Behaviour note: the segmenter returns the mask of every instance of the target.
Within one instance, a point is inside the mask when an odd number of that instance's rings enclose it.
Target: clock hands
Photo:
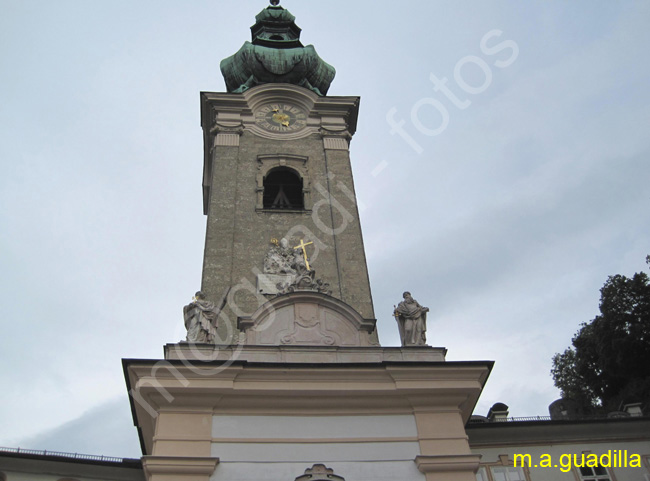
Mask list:
[[[273,108],[272,111],[274,113],[272,117],[273,121],[280,124],[285,127],[289,127],[290,125],[290,116],[286,114],[281,110],[278,108]]]

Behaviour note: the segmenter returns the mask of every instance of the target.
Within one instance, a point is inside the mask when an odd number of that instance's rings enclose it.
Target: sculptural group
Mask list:
[[[277,286],[277,293],[280,295],[299,290],[310,290],[319,292],[330,295],[329,284],[321,280],[315,278],[315,270],[309,266],[309,262],[305,248],[310,242],[306,244],[302,240],[299,246],[291,247],[287,239],[283,238],[278,242],[273,242],[265,257],[264,264],[264,272],[267,274],[282,275],[286,275],[286,281],[280,282]]]
[[[296,271],[295,266],[296,262],[296,258],[299,254],[299,252],[289,246],[288,240],[284,238],[277,242],[273,242],[266,255],[264,261],[264,272],[271,274],[286,274],[295,275]]]

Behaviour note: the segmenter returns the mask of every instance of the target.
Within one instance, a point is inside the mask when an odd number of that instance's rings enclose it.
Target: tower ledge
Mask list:
[[[419,362],[445,362],[447,348],[426,346],[410,347],[352,347],[330,346],[299,346],[293,345],[281,346],[193,344],[185,342],[164,345],[164,355],[166,360],[177,360],[191,362],[226,362],[241,361],[261,363],[293,363],[300,364],[329,363],[333,364],[346,363],[359,363],[378,364],[386,362],[402,362],[406,363]]]

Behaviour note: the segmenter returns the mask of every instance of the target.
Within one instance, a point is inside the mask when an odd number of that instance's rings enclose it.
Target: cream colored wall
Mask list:
[[[481,464],[498,463],[500,455],[507,455],[509,460],[513,461],[514,454],[530,454],[533,466],[529,471],[530,481],[575,481],[579,479],[573,469],[565,473],[560,470],[560,458],[563,454],[580,455],[584,452],[588,451],[599,456],[610,451],[627,450],[629,455],[638,454],[642,457],[650,455],[650,439],[646,441],[612,442],[602,442],[594,441],[586,443],[574,443],[546,445],[508,446],[501,447],[472,449],[473,453],[482,455]],[[642,468],[623,468],[616,467],[608,468],[616,481],[645,481],[645,475],[650,475],[647,466],[641,461]],[[557,468],[548,468],[534,467],[542,454],[549,454],[554,464],[558,464]]]
[[[244,440],[265,438],[269,439],[288,438],[292,439],[353,438],[407,438],[417,439],[417,429],[414,415],[399,415],[333,416],[277,416],[213,415],[212,432],[213,438],[238,438]]]

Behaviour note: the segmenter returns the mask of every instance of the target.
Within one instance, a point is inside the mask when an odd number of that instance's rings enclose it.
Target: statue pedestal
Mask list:
[[[257,292],[261,294],[270,295],[275,295],[279,293],[278,284],[284,286],[290,284],[295,276],[288,274],[270,274],[266,273],[257,275]]]

